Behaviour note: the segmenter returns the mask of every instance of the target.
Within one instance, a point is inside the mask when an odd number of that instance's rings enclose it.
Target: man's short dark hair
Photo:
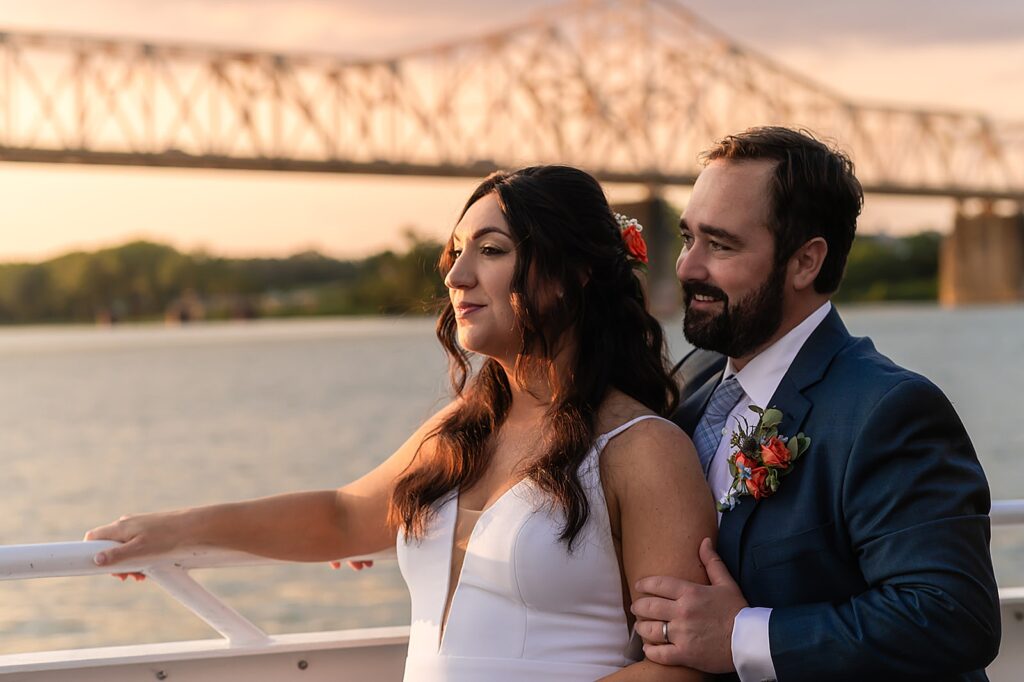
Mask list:
[[[767,160],[776,162],[771,188],[769,228],[775,237],[775,260],[778,267],[787,261],[800,246],[816,236],[824,238],[828,246],[828,253],[814,284],[816,292],[831,293],[838,289],[856,230],[856,221],[863,205],[863,189],[854,174],[854,165],[846,154],[825,144],[806,131],[777,127],[757,127],[723,138],[700,156],[704,164],[719,159],[731,161]]]

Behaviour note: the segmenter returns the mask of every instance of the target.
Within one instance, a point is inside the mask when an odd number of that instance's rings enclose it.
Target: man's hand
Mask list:
[[[701,544],[699,554],[711,584],[706,586],[671,577],[659,576],[644,578],[637,582],[636,590],[653,596],[640,598],[633,602],[631,609],[638,619],[636,629],[645,642],[644,651],[648,660],[665,665],[683,665],[708,673],[735,672],[732,658],[731,641],[734,620],[737,613],[748,605],[738,586],[713,548],[710,538],[705,538]],[[667,621],[669,644],[665,641],[663,625]]]

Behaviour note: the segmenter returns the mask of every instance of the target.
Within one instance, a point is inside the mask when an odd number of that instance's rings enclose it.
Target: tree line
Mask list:
[[[236,317],[268,317],[314,315],[430,314],[447,294],[435,267],[443,244],[407,231],[404,249],[383,251],[363,259],[340,260],[311,251],[283,258],[228,258],[200,252],[186,254],[166,245],[141,240],[92,252],[73,252],[43,262],[0,264],[0,324],[68,322],[221,319]],[[938,254],[941,238],[937,233],[924,233],[904,238],[860,236],[853,245],[844,282],[836,297],[840,301],[935,300],[937,295]]]
[[[938,297],[939,254],[943,237],[938,232],[929,231],[901,238],[869,235],[857,236],[849,256],[846,272],[841,286],[835,297],[837,301],[855,302],[908,301],[936,301]]]
[[[273,316],[398,314],[430,312],[430,303],[446,293],[435,271],[442,245],[409,232],[405,248],[398,252],[388,250],[360,260],[339,260],[311,251],[283,258],[230,258],[201,253],[184,253],[166,245],[143,240],[93,252],[73,252],[39,263],[0,264],[0,323],[24,323],[214,319]]]

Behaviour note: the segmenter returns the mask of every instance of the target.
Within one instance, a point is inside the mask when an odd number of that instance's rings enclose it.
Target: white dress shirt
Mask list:
[[[751,404],[766,409],[774,406],[769,404],[781,381],[798,353],[814,330],[818,327],[831,310],[831,302],[826,302],[787,334],[753,358],[741,370],[736,371],[730,358],[721,379],[734,375],[744,392],[726,420],[726,434],[732,433],[741,417],[753,424],[758,416],[748,410]],[[733,662],[741,682],[759,682],[776,679],[770,648],[769,631],[770,608],[747,607],[741,610],[734,620],[731,644]],[[709,467],[708,481],[716,500],[721,499],[733,482],[727,462],[731,454],[730,436],[724,435]]]

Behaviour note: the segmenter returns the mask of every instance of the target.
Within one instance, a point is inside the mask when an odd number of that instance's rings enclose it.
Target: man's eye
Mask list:
[[[688,248],[692,247],[693,239],[692,235],[686,234],[682,234],[681,237],[682,243],[684,248]]]
[[[709,241],[709,248],[714,251],[723,251],[728,250],[727,246],[719,242],[711,240],[713,241]]]

